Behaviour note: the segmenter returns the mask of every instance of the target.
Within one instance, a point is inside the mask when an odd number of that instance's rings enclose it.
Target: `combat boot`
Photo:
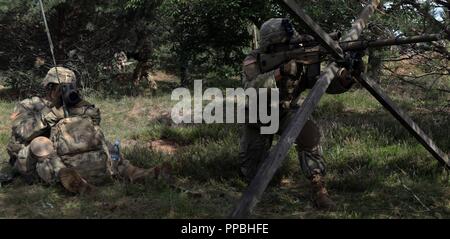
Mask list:
[[[323,178],[320,174],[314,174],[311,179],[312,190],[314,203],[317,208],[327,210],[332,210],[336,208],[336,204],[332,201],[325,187],[325,184]]]
[[[89,194],[93,192],[94,190],[94,186],[90,184],[84,179],[80,176],[80,174],[73,169],[69,168],[64,168],[59,171],[59,177],[60,181],[64,188],[70,192],[80,194]]]

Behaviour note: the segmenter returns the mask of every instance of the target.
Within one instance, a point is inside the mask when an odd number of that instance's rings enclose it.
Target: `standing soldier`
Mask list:
[[[244,87],[257,89],[264,88],[278,88],[280,95],[280,126],[278,134],[282,134],[294,112],[299,106],[297,100],[301,92],[312,87],[320,72],[320,64],[304,66],[295,61],[282,65],[278,69],[267,72],[261,72],[258,61],[257,54],[289,49],[290,43],[300,38],[288,19],[277,18],[269,20],[263,24],[260,30],[261,40],[261,46],[246,57],[243,63]],[[335,203],[330,198],[324,183],[325,169],[325,164],[320,144],[321,134],[320,129],[311,118],[306,124],[296,140],[296,147],[302,171],[311,183],[315,205],[321,209],[331,209],[335,207]],[[261,162],[266,158],[271,147],[274,135],[266,135],[260,134],[260,124],[246,124],[243,129],[240,144],[241,173],[249,180],[254,177]],[[327,92],[334,94],[342,93],[350,89],[353,82],[350,78],[341,77],[334,80]]]
[[[159,168],[145,169],[137,168],[120,156],[111,158],[110,151],[117,154],[107,143],[99,126],[101,120],[99,108],[82,99],[76,87],[76,78],[74,72],[66,68],[56,67],[49,70],[43,82],[43,86],[47,93],[45,98],[35,97],[20,102],[16,107],[11,117],[13,121],[11,140],[7,148],[10,159],[10,164],[17,173],[25,178],[28,183],[32,183],[36,181],[42,181],[48,184],[54,184],[60,182],[64,188],[73,193],[83,193],[91,191],[93,187],[90,183],[98,183],[115,176],[121,177],[133,182],[149,177],[158,177],[160,172]]]
[[[152,64],[151,59],[153,52],[153,45],[151,39],[146,39],[140,48],[137,53],[132,54],[130,53],[131,56],[138,61],[138,63],[133,73],[133,80],[136,87],[142,84],[148,84],[151,90],[157,90],[157,84],[151,75],[152,69]]]

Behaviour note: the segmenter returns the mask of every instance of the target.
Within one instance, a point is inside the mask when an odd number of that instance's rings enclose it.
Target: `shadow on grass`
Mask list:
[[[379,110],[362,113],[356,112],[331,112],[329,115],[321,113],[320,124],[325,126],[327,133],[332,134],[344,127],[353,129],[345,135],[339,135],[342,137],[348,136],[352,133],[356,136],[371,135],[377,138],[375,140],[385,144],[392,144],[404,141],[409,143],[418,142],[409,132],[406,128],[391,115],[383,110]],[[450,149],[450,143],[449,139],[450,131],[450,117],[446,114],[441,112],[439,113],[409,113],[410,116],[428,136],[434,140],[437,145],[442,147],[441,149],[445,151]]]
[[[66,192],[60,185],[48,186],[41,184],[26,185],[19,180],[13,184],[0,190],[0,217],[5,218],[35,218],[39,219],[62,218],[73,218],[90,219],[101,218],[105,219],[118,218],[128,218],[132,219],[147,218],[194,218],[198,216],[198,213],[205,215],[203,208],[195,208],[198,202],[187,197],[185,194],[176,192],[163,183],[156,181],[150,180],[140,184],[132,184],[117,180],[110,184],[98,186],[93,194],[89,195],[74,195]]]
[[[332,198],[337,203],[337,209],[332,211],[325,211],[316,209],[313,204],[310,188],[306,180],[300,179],[290,188],[269,188],[265,193],[255,212],[254,218],[373,218],[450,218],[449,199],[449,189],[447,184],[441,182],[404,178],[400,175],[387,173],[376,176],[365,169],[357,173],[342,174],[337,178],[333,176],[328,178],[328,189]]]
[[[125,98],[136,97],[158,97],[170,95],[173,89],[178,88],[179,84],[175,82],[165,81],[157,81],[158,89],[154,90],[147,87],[143,87],[137,86],[131,83],[127,83],[122,85],[118,85],[120,82],[115,83],[107,88],[102,90],[100,89],[88,89],[82,94],[89,96],[98,97],[104,99],[110,99],[119,101]]]

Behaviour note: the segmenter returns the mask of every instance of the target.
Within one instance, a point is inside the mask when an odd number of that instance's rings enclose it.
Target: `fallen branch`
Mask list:
[[[424,207],[427,212],[430,212],[431,210],[430,208],[426,206],[418,196],[414,193],[412,189],[411,189],[407,186],[400,180],[404,189],[405,189],[412,194],[415,199],[423,206],[421,207]]]
[[[395,77],[399,80],[405,83],[407,83],[416,87],[420,88],[424,90],[429,90],[431,89],[422,85],[424,84],[420,84],[413,81],[406,80],[405,77],[419,79],[420,77],[409,76],[405,75],[400,75],[396,73],[391,69],[385,66],[384,65],[384,69],[388,71]],[[437,89],[432,89],[433,90],[442,91],[440,92],[450,93],[450,90],[448,89],[436,88]],[[448,74],[441,74],[444,75],[450,75]]]

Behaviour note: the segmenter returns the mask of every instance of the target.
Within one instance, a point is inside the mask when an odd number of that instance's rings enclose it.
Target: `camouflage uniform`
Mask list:
[[[68,109],[68,118],[64,118],[64,113],[62,107],[55,107],[52,102],[42,98],[36,97],[31,97],[33,98],[24,100],[17,104],[12,117],[13,121],[12,134],[7,149],[10,159],[10,163],[13,167],[17,171],[31,182],[38,178],[49,184],[58,181],[57,175],[60,169],[66,167],[77,167],[82,161],[85,165],[89,164],[92,170],[92,162],[97,161],[102,166],[97,166],[95,174],[105,174],[103,175],[92,175],[84,174],[84,170],[80,167],[81,174],[90,178],[107,175],[111,171],[108,158],[109,157],[105,139],[99,127],[101,119],[100,112],[98,108],[86,101],[82,100]],[[57,83],[66,84],[75,82],[75,76],[72,71],[58,66],[58,74],[61,76]],[[71,142],[63,142],[75,138],[77,141],[77,146],[83,145],[78,152],[63,149]],[[50,80],[57,74],[52,68],[44,81],[44,86],[57,82]],[[70,127],[64,127],[73,125],[78,131],[76,134],[70,131]],[[65,137],[60,133],[69,133],[73,135]],[[91,147],[93,143],[93,139],[97,140],[95,147]]]
[[[298,84],[305,84],[299,79],[294,79],[290,76],[285,76],[277,82],[275,79],[275,70],[267,73],[261,73],[257,64],[257,60],[256,56],[259,50],[255,50],[246,57],[243,68],[244,70],[244,88],[278,88],[280,93],[280,126],[277,134],[281,135],[288,124],[295,111],[299,106],[294,102],[298,95],[293,94],[302,92],[294,92],[295,88],[299,87]],[[296,146],[302,171],[309,178],[316,173],[325,174],[325,163],[323,159],[320,145],[321,133],[319,128],[311,118],[305,125],[302,131],[296,140]],[[244,126],[241,142],[240,157],[242,161],[242,171],[245,176],[252,178],[256,172],[255,171],[261,160],[266,157],[273,141],[273,135],[264,135],[260,134],[259,125],[249,124]],[[348,89],[343,87],[339,83],[335,82],[327,89],[328,93],[340,93]],[[315,83],[311,82],[307,82],[302,90],[309,88]],[[308,80],[305,76],[302,80]]]
[[[157,84],[151,75],[153,65],[151,61],[153,43],[149,40],[146,40],[141,48],[138,53],[133,55],[136,60],[138,60],[138,63],[133,73],[133,77],[135,86],[138,86],[148,84],[148,87],[152,90],[157,90]]]
[[[20,102],[15,109],[12,117],[13,121],[12,134],[7,149],[10,156],[10,163],[14,169],[27,179],[30,183],[38,179],[49,184],[61,182],[66,189],[73,192],[80,192],[80,186],[74,185],[77,181],[86,186],[88,182],[99,183],[109,179],[114,175],[121,175],[132,181],[137,177],[146,176],[152,172],[134,167],[128,161],[123,159],[113,162],[110,156],[110,148],[100,128],[101,116],[98,108],[86,101],[82,100],[73,105],[68,106],[67,112],[69,116],[65,117],[63,107],[55,106],[53,102],[38,97],[34,97]],[[56,84],[71,84],[75,82],[75,76],[72,71],[58,66],[59,80],[55,80],[55,68],[51,69],[44,80],[44,87],[51,83]]]
[[[254,88],[258,90],[260,88],[278,88],[280,95],[280,126],[277,134],[281,135],[288,125],[294,113],[299,106],[296,102],[301,92],[313,86],[320,71],[320,65],[303,66],[295,62],[287,63],[293,65],[291,68],[297,68],[298,74],[294,75],[282,74],[283,69],[278,69],[268,72],[261,72],[258,63],[257,54],[267,50],[272,44],[287,43],[299,34],[294,31],[291,37],[286,37],[283,27],[285,19],[272,19],[264,23],[261,29],[261,48],[253,51],[246,57],[243,63],[243,80],[244,88]],[[268,135],[260,134],[260,124],[247,124],[243,126],[240,142],[240,150],[239,154],[241,162],[241,171],[244,176],[249,179],[253,178],[262,160],[266,158],[272,145],[274,135]],[[306,124],[296,140],[296,147],[301,169],[305,176],[311,180],[317,175],[324,176],[326,171],[325,165],[320,144],[321,136],[320,129],[311,118]],[[341,85],[338,79],[333,81],[327,92],[333,94],[345,92],[348,88]]]

